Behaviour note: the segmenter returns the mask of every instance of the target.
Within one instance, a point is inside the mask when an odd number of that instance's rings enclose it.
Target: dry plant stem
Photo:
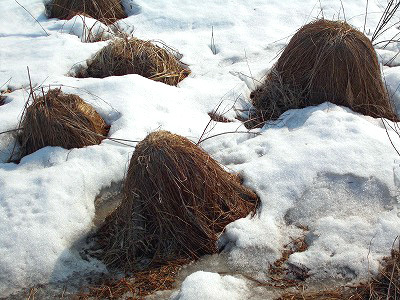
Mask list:
[[[22,5],[16,0],[14,0],[17,4],[25,10],[36,22],[37,23],[38,23],[41,28],[46,34],[48,36],[49,36],[48,32],[47,32],[36,18]]]
[[[395,22],[395,23],[389,26],[388,25],[394,16],[400,6],[400,2],[396,0],[390,0],[385,8],[385,9],[380,19],[376,28],[375,29],[371,39],[372,43],[380,36],[389,29],[399,23],[400,22]]]
[[[318,20],[302,27],[292,38],[282,54],[267,76],[264,83],[251,93],[251,97],[253,104],[264,120],[275,120],[286,110],[321,104],[327,101],[340,105],[346,106],[357,112],[377,118],[382,117],[394,121],[398,120],[383,83],[377,58],[371,43],[365,35],[344,22],[338,21]]]
[[[204,151],[185,138],[165,131],[159,131],[150,134],[137,145],[131,160],[124,186],[124,198],[120,206],[106,219],[105,223],[99,230],[96,238],[103,251],[100,257],[107,265],[135,271],[147,260],[147,265],[162,265],[169,261],[179,258],[197,258],[202,255],[218,252],[216,241],[226,225],[231,222],[255,212],[259,198],[252,192],[241,185],[237,176],[228,173]]]
[[[366,6],[364,20],[363,32],[365,35],[366,20],[367,22],[368,8],[369,0],[366,0]]]
[[[176,85],[190,74],[190,70],[181,62],[176,58],[177,52],[172,52],[171,48],[166,46],[163,48],[156,45],[149,41],[145,41],[133,38],[118,38],[114,40],[108,45],[101,50],[89,61],[85,76],[88,77],[102,78],[110,76],[119,76],[129,74],[138,74],[144,77],[171,85]]]
[[[210,115],[210,119],[204,129],[197,143],[195,144],[197,145],[201,142],[207,131],[207,129],[208,129],[210,125],[213,120],[213,119]],[[217,106],[213,111],[215,112],[219,112],[218,111],[222,104],[224,100],[222,99],[221,99]]]

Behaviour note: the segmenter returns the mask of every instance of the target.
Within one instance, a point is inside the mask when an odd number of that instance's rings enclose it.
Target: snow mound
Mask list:
[[[232,300],[247,299],[246,295],[248,292],[248,288],[245,282],[242,280],[229,275],[221,276],[219,274],[210,272],[198,271],[186,277],[182,284],[179,293],[172,299],[177,300],[196,300],[200,299],[217,300],[231,299]]]

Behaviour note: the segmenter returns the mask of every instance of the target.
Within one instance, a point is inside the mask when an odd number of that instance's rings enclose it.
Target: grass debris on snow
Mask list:
[[[333,299],[342,300],[347,299],[362,300],[366,300],[370,299],[374,300],[389,299],[398,299],[400,296],[400,245],[398,249],[392,249],[391,256],[384,258],[381,263],[379,274],[370,278],[366,281],[354,286],[344,286],[329,290],[308,291],[303,287],[302,291],[284,293],[279,299],[282,300],[300,300],[329,299]]]

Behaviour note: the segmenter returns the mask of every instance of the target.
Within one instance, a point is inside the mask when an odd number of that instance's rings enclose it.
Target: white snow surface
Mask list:
[[[230,119],[235,116],[233,105],[239,109],[245,106],[254,83],[249,76],[259,79],[272,64],[277,54],[299,27],[321,15],[321,3],[325,18],[346,20],[362,31],[364,24],[365,0],[343,0],[344,16],[340,0],[274,1],[258,0],[202,1],[164,1],[124,0],[123,4],[129,17],[118,22],[120,28],[142,39],[162,40],[182,53],[184,62],[190,65],[192,74],[175,88],[137,75],[130,75],[100,79],[69,77],[76,65],[82,64],[108,42],[87,43],[88,33],[80,15],[68,21],[46,18],[43,0],[18,0],[25,10],[16,1],[3,0],[0,22],[0,90],[10,89],[4,105],[0,106],[0,132],[16,129],[29,92],[28,66],[34,88],[62,87],[63,92],[77,94],[94,107],[111,127],[110,137],[141,141],[148,133],[158,129],[169,130],[197,142],[209,120],[208,113],[222,101],[221,109]],[[228,225],[219,243],[229,252],[229,262],[233,270],[243,273],[265,274],[269,265],[279,258],[284,247],[291,239],[305,235],[310,248],[290,256],[288,263],[307,270],[313,279],[360,279],[377,272],[380,260],[389,254],[396,236],[400,235],[400,214],[397,196],[400,185],[400,158],[393,145],[400,149],[399,137],[390,129],[397,124],[360,115],[346,108],[325,103],[316,107],[287,111],[278,121],[247,133],[224,134],[204,141],[201,146],[230,171],[242,174],[246,184],[260,195],[262,203],[256,216],[240,219]],[[16,141],[12,134],[0,134],[0,297],[6,297],[19,290],[39,284],[64,280],[73,274],[106,271],[101,262],[83,260],[74,247],[92,228],[95,209],[94,200],[102,189],[123,179],[133,148],[105,140],[101,144],[80,149],[66,150],[59,147],[47,147],[23,158],[19,164],[5,163]],[[200,271],[188,276],[176,294],[176,299],[244,299],[249,291],[244,279]],[[388,88],[400,112],[400,68],[396,56],[399,44],[378,51],[381,63],[391,66],[383,69]],[[366,34],[372,33],[384,8],[385,1],[369,1]],[[240,122],[218,123],[207,136],[225,132],[246,130]],[[99,32],[107,27],[87,17],[85,23]],[[379,38],[388,39],[400,31],[394,26]],[[211,35],[213,31],[216,53],[211,52]],[[308,227],[305,233],[297,226]]]
[[[196,300],[200,299],[219,300],[229,299],[234,300],[245,299],[248,289],[244,281],[229,275],[221,276],[216,273],[198,271],[188,276],[182,283],[180,291],[174,298],[174,300]]]

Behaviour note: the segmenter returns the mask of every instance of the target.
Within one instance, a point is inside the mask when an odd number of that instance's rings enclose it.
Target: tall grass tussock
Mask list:
[[[157,131],[150,134],[138,144],[132,156],[124,185],[124,198],[120,206],[106,219],[104,224],[97,233],[97,241],[103,250],[102,259],[107,265],[125,269],[137,269],[143,261],[148,265],[163,265],[167,262],[183,258],[193,259],[205,254],[217,253],[218,249],[216,242],[224,227],[235,220],[255,213],[258,202],[258,198],[253,192],[241,185],[238,177],[227,172],[203,150],[184,137],[164,131]]]
[[[364,34],[343,21],[333,21],[322,19],[305,25],[293,36],[276,63],[267,75],[265,81],[251,93],[250,97],[254,106],[263,120],[271,120],[276,119],[286,110],[321,104],[328,101],[338,105],[346,106],[359,113],[377,118],[382,117],[394,121],[398,120],[382,80],[380,69],[375,51],[370,41]]]

